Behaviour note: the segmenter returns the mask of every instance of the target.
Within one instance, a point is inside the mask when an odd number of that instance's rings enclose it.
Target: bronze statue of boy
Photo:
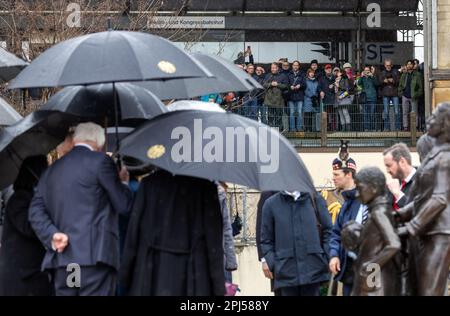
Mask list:
[[[392,213],[392,208],[389,204],[386,198],[386,178],[380,169],[373,167],[361,169],[354,178],[361,202],[368,207],[368,215],[367,219],[363,218],[361,225],[354,222],[347,223],[342,232],[342,238],[344,246],[349,250],[357,253],[357,258],[354,264],[354,284],[352,295],[357,296],[383,296],[400,295],[401,284],[397,267],[394,262],[393,258],[397,254],[401,247],[400,240],[394,228],[394,221]]]

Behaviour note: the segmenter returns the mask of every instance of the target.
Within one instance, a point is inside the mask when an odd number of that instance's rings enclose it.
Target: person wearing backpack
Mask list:
[[[321,283],[329,281],[330,277],[328,269],[329,240],[332,228],[331,218],[328,212],[326,204],[322,197],[317,193],[313,194],[295,191],[293,192],[283,191],[272,195],[263,205],[263,211],[260,243],[262,256],[261,262],[266,263],[263,271],[266,277],[274,280],[274,290],[279,292],[280,296],[319,296]]]

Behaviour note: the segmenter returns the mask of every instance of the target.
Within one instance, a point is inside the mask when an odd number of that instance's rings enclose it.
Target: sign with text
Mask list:
[[[161,29],[225,29],[225,17],[212,17],[190,16],[182,16],[178,17],[168,16],[155,16],[150,18],[147,23],[148,28]]]
[[[408,60],[414,58],[414,42],[384,42],[382,43],[366,43],[365,52],[365,64],[374,65],[378,65],[382,64],[384,60],[388,58],[392,60],[395,65],[403,65]]]

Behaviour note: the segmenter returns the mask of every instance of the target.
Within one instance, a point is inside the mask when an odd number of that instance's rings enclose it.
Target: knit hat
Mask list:
[[[344,69],[347,68],[352,68],[352,65],[349,63],[345,63],[343,67]]]

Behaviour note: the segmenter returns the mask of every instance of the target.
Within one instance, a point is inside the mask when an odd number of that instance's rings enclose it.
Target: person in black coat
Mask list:
[[[33,189],[37,185],[39,178],[48,165],[46,156],[35,156],[26,158],[22,164],[17,178],[14,184],[14,193],[7,203],[5,214],[4,232],[2,238],[2,245],[0,249],[0,296],[46,296],[52,294],[52,288],[48,274],[41,271],[40,267],[46,251],[36,236],[28,220],[28,211],[33,195]]]
[[[121,269],[121,281],[128,290],[128,295],[135,296],[221,296],[225,294],[225,290],[223,238],[223,224],[216,183],[202,179],[184,176],[174,176],[165,170],[159,170],[148,176],[141,183],[133,207],[125,245],[124,256]]]

